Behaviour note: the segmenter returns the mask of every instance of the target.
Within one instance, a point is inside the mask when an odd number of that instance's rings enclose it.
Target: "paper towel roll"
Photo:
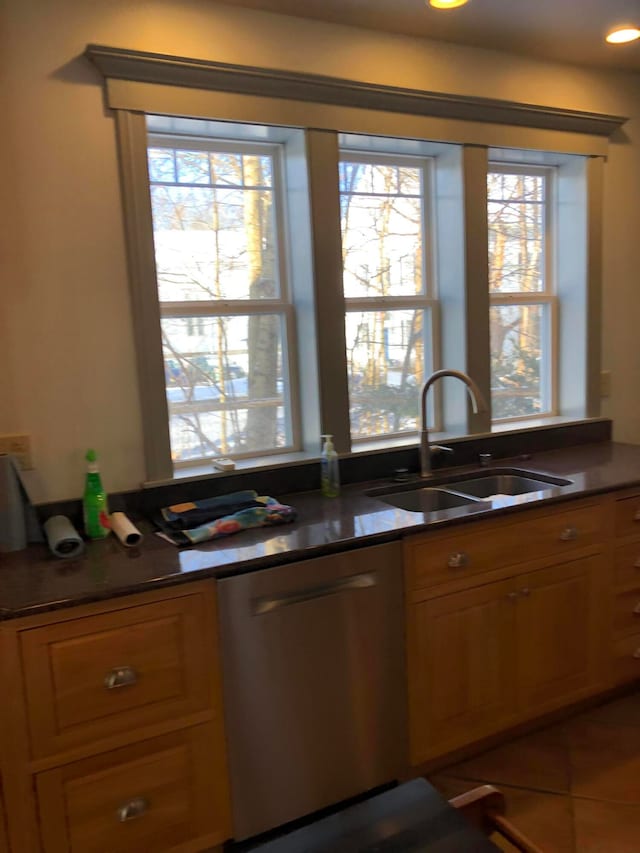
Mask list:
[[[62,515],[57,515],[49,518],[44,524],[44,528],[50,550],[56,556],[62,558],[72,558],[77,556],[83,552],[84,548],[84,542],[67,517]]]
[[[117,536],[121,543],[127,547],[132,547],[140,544],[143,539],[142,533],[135,527],[124,513],[120,512],[115,512],[111,514],[110,519],[113,532]]]

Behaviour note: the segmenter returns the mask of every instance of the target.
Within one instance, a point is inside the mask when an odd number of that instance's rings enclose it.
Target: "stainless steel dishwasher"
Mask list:
[[[244,839],[395,779],[403,768],[406,754],[406,721],[401,543],[388,543],[225,579],[218,583],[223,659],[225,710],[230,767],[235,839]]]

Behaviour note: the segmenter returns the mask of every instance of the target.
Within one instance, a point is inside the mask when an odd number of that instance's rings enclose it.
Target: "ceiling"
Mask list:
[[[471,0],[466,6],[449,10],[436,10],[426,6],[424,0],[222,0],[229,5],[256,9],[318,20],[363,27],[393,33],[404,34],[558,60],[585,65],[640,71],[640,41],[626,45],[613,46],[604,43],[604,35],[613,26],[620,23],[632,23],[640,27],[640,0]]]

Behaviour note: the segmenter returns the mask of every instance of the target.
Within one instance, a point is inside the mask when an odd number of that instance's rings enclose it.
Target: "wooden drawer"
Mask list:
[[[227,801],[217,797],[219,786],[214,774],[217,767],[210,726],[204,725],[177,732],[38,774],[36,786],[41,823],[43,853],[130,853],[201,850],[222,842],[231,835]]]
[[[615,506],[615,535],[618,536],[640,535],[640,494],[617,500]]]
[[[640,587],[640,542],[633,542],[627,545],[620,546],[615,549],[615,586],[618,588],[628,588],[634,586]]]
[[[640,678],[640,634],[635,634],[618,641],[614,647],[613,675],[615,683],[630,681]]]
[[[617,638],[628,634],[632,634],[640,632],[640,584],[639,588],[625,591],[617,594],[614,601],[614,631]]]
[[[557,509],[551,514],[530,516],[522,515],[501,524],[477,524],[452,532],[450,536],[440,538],[417,536],[405,541],[407,583],[410,590],[433,586],[464,576],[470,576],[491,570],[555,555],[561,556],[574,550],[598,544],[604,537],[605,516],[599,503],[562,511]]]
[[[181,594],[174,598],[73,619],[21,632],[20,641],[24,664],[28,718],[31,731],[34,757],[49,755],[122,732],[144,733],[150,724],[182,717],[211,706],[211,678],[216,652],[212,635],[213,613],[207,618],[207,600],[202,594]]]

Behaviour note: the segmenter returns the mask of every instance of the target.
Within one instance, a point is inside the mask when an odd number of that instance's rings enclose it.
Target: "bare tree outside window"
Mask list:
[[[150,138],[148,156],[158,291],[160,303],[167,398],[170,418],[171,451],[174,463],[220,455],[231,456],[253,455],[293,446],[289,397],[289,367],[283,354],[287,353],[287,316],[291,309],[284,296],[285,287],[279,272],[281,238],[277,208],[279,203],[278,154],[274,147],[174,139],[165,136]]]
[[[494,165],[488,176],[489,279],[490,294],[491,382],[493,418],[497,420],[538,416],[552,411],[552,339],[551,328],[554,305],[549,258],[551,249],[549,231],[551,172],[547,169],[500,167]]]
[[[425,162],[399,157],[378,157],[371,159],[344,152],[340,165],[340,186],[344,292],[347,310],[345,323],[349,388],[351,435],[354,440],[405,433],[418,429],[419,389],[425,376],[425,350],[431,361],[432,333],[432,314],[426,279]]]

